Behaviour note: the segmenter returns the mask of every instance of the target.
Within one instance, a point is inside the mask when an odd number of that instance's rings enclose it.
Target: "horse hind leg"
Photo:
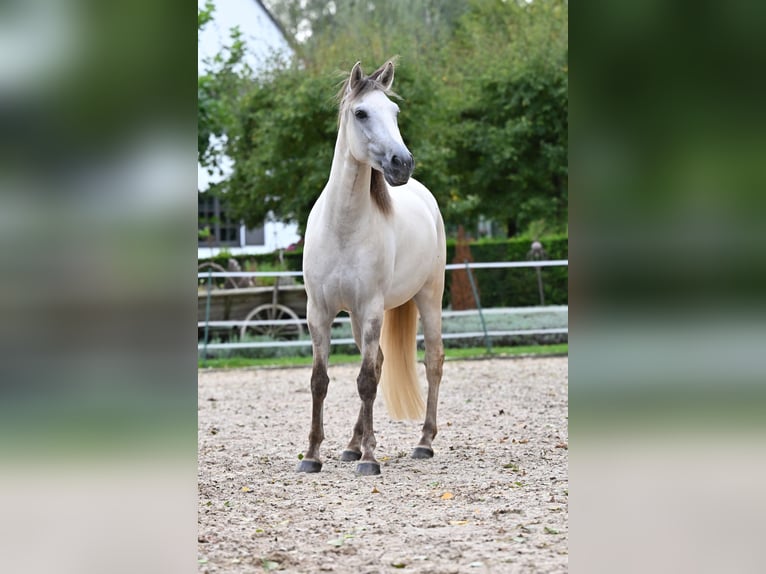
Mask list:
[[[340,460],[347,462],[358,461],[362,457],[361,447],[361,443],[363,427],[362,419],[363,415],[363,410],[361,406],[360,409],[357,420],[354,426],[352,437],[347,446],[340,454]]]
[[[422,429],[421,439],[412,452],[412,458],[419,459],[432,458],[434,454],[432,447],[432,442],[438,432],[437,423],[437,411],[439,390],[442,377],[444,357],[443,345],[441,333],[441,296],[426,299],[421,295],[415,299],[421,315],[426,350],[425,355],[426,373],[428,385],[428,391],[425,420]]]

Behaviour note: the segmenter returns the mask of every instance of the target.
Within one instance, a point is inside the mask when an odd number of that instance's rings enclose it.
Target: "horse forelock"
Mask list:
[[[390,97],[400,98],[392,89],[386,89],[382,83],[378,81],[377,77],[374,72],[373,75],[362,78],[359,82],[357,82],[353,89],[349,90],[350,77],[344,81],[337,95],[339,106],[339,110],[338,121],[339,123],[345,111],[352,103],[366,94],[376,90],[379,90]]]

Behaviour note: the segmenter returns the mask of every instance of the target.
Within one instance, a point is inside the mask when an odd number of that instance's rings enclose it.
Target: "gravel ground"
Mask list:
[[[567,456],[567,357],[452,361],[445,363],[438,417],[440,431],[434,442],[435,457],[431,460],[411,460],[409,453],[419,438],[420,423],[389,420],[381,398],[376,402],[375,425],[381,476],[359,477],[354,474],[355,463],[340,462],[339,454],[349,440],[359,405],[355,382],[359,365],[334,366],[329,369],[331,382],[325,406],[325,440],[322,446],[323,470],[317,474],[295,473],[299,454],[306,448],[310,419],[310,368],[268,369],[199,372],[199,572],[343,572],[366,573],[393,572],[442,573],[482,572],[537,573],[567,571],[568,495]]]

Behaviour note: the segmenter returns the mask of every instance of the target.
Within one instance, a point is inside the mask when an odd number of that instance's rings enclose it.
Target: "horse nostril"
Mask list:
[[[397,155],[393,155],[391,161],[392,165],[396,167],[398,167],[402,165],[402,163],[400,159]]]

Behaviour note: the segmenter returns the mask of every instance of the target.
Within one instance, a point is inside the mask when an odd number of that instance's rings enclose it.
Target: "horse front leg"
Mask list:
[[[443,344],[441,330],[441,296],[438,300],[434,297],[429,301],[420,301],[416,299],[421,314],[426,352],[425,356],[426,372],[428,387],[426,414],[419,443],[412,452],[412,457],[417,459],[432,458],[434,454],[432,447],[432,442],[438,432],[437,423],[437,410],[440,384],[442,377],[444,357]]]
[[[360,406],[358,417],[353,429],[352,437],[347,446],[341,453],[340,458],[343,461],[357,461],[362,457],[361,446],[363,431],[363,406]],[[383,359],[383,355],[382,350],[379,346],[376,367],[377,372],[376,376],[379,382]],[[359,346],[361,351],[361,345],[357,345]]]
[[[357,466],[356,473],[362,475],[375,475],[380,474],[380,465],[374,455],[376,444],[373,426],[373,407],[377,392],[383,358],[379,345],[380,334],[382,325],[383,314],[382,310],[364,323],[362,329],[362,364],[357,381],[358,392],[362,402],[358,419],[354,431],[354,435],[347,451],[353,449],[359,431],[361,431],[361,458]]]
[[[327,368],[330,346],[330,331],[331,321],[326,315],[316,313],[310,304],[307,313],[309,330],[312,338],[313,364],[311,379],[312,403],[312,416],[309,437],[309,446],[297,468],[297,472],[307,472],[311,473],[321,471],[322,463],[319,454],[321,444],[324,439],[323,420],[323,406],[329,383]]]

